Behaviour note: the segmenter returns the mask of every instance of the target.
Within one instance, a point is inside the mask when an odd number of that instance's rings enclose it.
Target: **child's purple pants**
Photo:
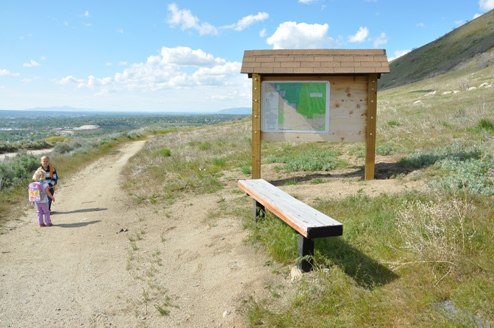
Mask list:
[[[37,214],[38,218],[38,223],[39,225],[48,224],[46,225],[51,224],[50,213],[49,208],[47,203],[36,203]],[[43,214],[45,219],[43,223],[43,221]]]

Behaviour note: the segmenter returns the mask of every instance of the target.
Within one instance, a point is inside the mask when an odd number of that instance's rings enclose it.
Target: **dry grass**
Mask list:
[[[171,201],[182,193],[209,193],[214,192],[222,188],[219,181],[225,171],[236,170],[240,172],[242,167],[250,165],[250,125],[249,121],[244,120],[232,123],[224,123],[216,125],[191,129],[182,129],[174,132],[152,137],[147,143],[145,149],[129,161],[129,181],[125,186],[138,202],[145,202],[155,203],[159,201],[165,203]],[[167,149],[165,153],[170,155],[163,156],[163,149]]]

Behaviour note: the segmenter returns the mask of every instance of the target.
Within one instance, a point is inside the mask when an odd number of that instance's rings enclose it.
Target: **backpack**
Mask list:
[[[43,189],[43,184],[39,182],[34,182],[30,183],[28,188],[29,196],[29,201],[33,203],[37,203],[43,200],[44,198],[44,194],[46,194]]]

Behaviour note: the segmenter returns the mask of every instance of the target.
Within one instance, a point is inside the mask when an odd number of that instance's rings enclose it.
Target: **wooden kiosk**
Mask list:
[[[248,50],[244,52],[241,73],[246,73],[252,80],[252,179],[261,179],[261,140],[290,141],[364,142],[366,143],[365,180],[374,180],[377,101],[377,81],[382,73],[389,73],[389,65],[385,50],[379,49],[363,50],[318,49],[305,50]]]

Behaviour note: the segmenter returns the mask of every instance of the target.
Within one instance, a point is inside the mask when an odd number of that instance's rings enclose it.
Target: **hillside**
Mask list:
[[[379,84],[380,90],[388,89],[412,83],[446,73],[452,70],[456,70],[473,58],[478,57],[478,62],[479,68],[485,67],[494,60],[494,55],[490,51],[494,46],[494,10],[493,10],[469,22],[438,39],[415,50],[395,60],[390,63],[390,74],[382,74]]]

